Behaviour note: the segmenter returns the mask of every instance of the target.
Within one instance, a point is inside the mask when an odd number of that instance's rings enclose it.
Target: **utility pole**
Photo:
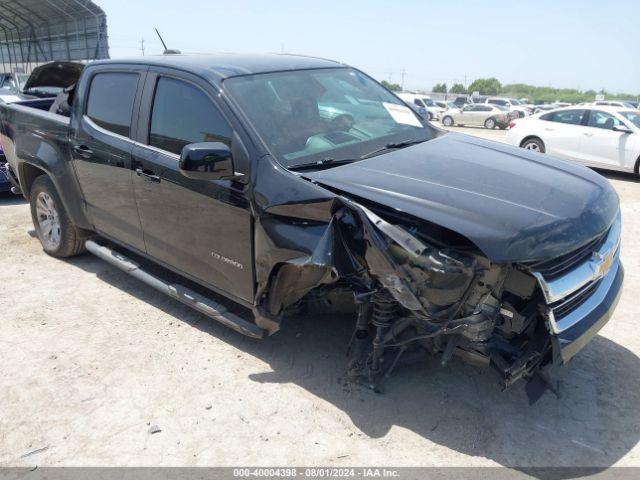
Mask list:
[[[401,83],[401,87],[404,92],[405,81],[405,78],[406,72],[405,68],[403,68],[401,74],[401,79],[402,77]]]
[[[141,43],[141,48],[142,56],[145,56],[145,47],[144,45],[145,41],[143,37],[140,41]]]

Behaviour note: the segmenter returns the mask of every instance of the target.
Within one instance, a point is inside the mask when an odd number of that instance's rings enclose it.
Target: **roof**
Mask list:
[[[139,64],[174,68],[195,74],[215,82],[219,82],[224,79],[235,76],[294,70],[344,67],[345,65],[336,61],[313,57],[291,54],[252,54],[217,53],[213,54],[175,54],[159,55],[95,62],[90,65],[117,64]]]

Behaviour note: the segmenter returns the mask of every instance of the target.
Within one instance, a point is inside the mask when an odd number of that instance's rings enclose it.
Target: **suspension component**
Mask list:
[[[370,374],[371,378],[379,373],[384,350],[383,342],[385,335],[391,326],[398,313],[397,303],[388,292],[383,290],[375,293],[372,298],[372,309],[371,322],[376,328],[376,333],[373,342],[373,349],[371,359]]]

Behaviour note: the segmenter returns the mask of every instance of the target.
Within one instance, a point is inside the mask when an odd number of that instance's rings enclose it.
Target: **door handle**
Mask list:
[[[554,129],[552,128],[545,128],[545,131],[554,131]]]
[[[84,158],[91,158],[94,152],[85,145],[75,145],[73,148],[74,152],[78,154],[80,156]]]
[[[594,135],[593,133],[585,132],[583,132],[583,135],[586,136],[590,137]]]
[[[135,170],[136,174],[143,177],[148,181],[155,183],[160,183],[160,177],[150,170],[148,169],[144,169],[138,166]]]

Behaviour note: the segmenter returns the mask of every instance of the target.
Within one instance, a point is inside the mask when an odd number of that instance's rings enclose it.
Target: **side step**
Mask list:
[[[229,311],[224,305],[180,285],[170,284],[155,276],[143,270],[140,265],[120,253],[89,240],[85,244],[86,249],[93,254],[155,289],[189,306],[224,325],[252,338],[263,339],[266,335],[266,331],[254,324]]]

